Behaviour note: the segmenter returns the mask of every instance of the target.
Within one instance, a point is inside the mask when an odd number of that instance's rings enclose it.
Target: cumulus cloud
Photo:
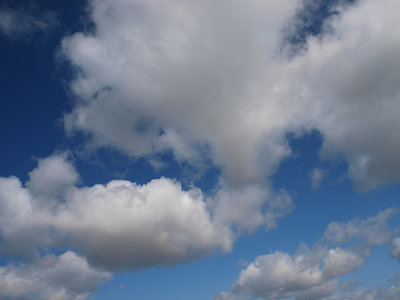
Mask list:
[[[19,300],[28,299],[59,300],[84,300],[100,285],[112,279],[111,273],[96,270],[90,267],[84,258],[70,251],[68,251],[58,257],[51,255],[45,256],[35,263],[26,265],[24,264],[14,265],[10,264],[5,266],[0,266],[0,296],[9,299],[15,299]]]
[[[303,292],[298,295],[299,299],[318,299],[316,295],[329,295],[336,288],[337,284],[334,279],[339,275],[345,274],[358,268],[363,264],[364,260],[361,256],[349,250],[338,248],[332,249],[318,249],[313,251],[309,251],[292,256],[278,251],[274,253],[258,257],[244,270],[240,274],[239,278],[233,286],[234,293],[250,295],[253,298],[261,297],[269,299],[288,297],[292,294],[298,292]],[[335,285],[334,289],[331,288]]]
[[[231,248],[231,238],[230,231],[225,227],[219,227],[213,223],[203,200],[202,193],[198,190],[183,191],[180,185],[172,180],[161,178],[140,186],[128,181],[111,181],[106,186],[98,185],[87,188],[73,189],[68,192],[65,198],[66,204],[62,206],[56,216],[55,227],[66,239],[60,242],[70,244],[78,249],[94,263],[111,269],[136,269],[159,265],[173,265],[180,262],[187,262],[211,253],[218,249],[228,252]]]
[[[77,188],[73,184],[78,176],[65,155],[54,155],[39,161],[39,166],[30,173],[30,179],[25,188],[16,177],[0,178],[0,231],[1,235],[0,252],[9,257],[18,257],[30,261],[38,259],[38,250],[48,247],[55,247],[63,249],[78,249],[91,263],[111,270],[120,269],[136,269],[159,265],[172,265],[193,260],[218,250],[229,251],[232,245],[233,234],[229,228],[214,223],[200,190],[194,188],[187,191],[183,191],[179,183],[165,178],[153,180],[147,184],[140,185],[127,181],[112,181],[105,185]],[[43,200],[52,201],[52,205],[43,205]],[[59,181],[65,172],[66,182]],[[48,198],[57,194],[56,198]]]
[[[288,39],[286,27],[304,28],[303,18],[294,17],[314,2],[293,0],[277,1],[204,1],[198,3],[175,1],[107,1],[91,0],[90,5],[90,16],[97,29],[88,33],[80,32],[64,38],[61,46],[63,55],[78,72],[70,87],[78,100],[73,111],[65,116],[66,132],[83,131],[89,135],[91,147],[111,146],[133,156],[148,156],[164,149],[171,149],[178,160],[197,160],[201,157],[199,149],[207,150],[215,165],[221,167],[227,185],[237,187],[249,184],[258,184],[274,172],[281,161],[292,152],[285,137],[288,132],[300,133],[314,129],[320,131],[324,139],[321,154],[322,158],[343,157],[348,163],[348,174],[358,189],[363,190],[400,180],[399,134],[398,129],[399,91],[398,26],[398,1],[384,0],[377,3],[372,0],[357,1],[352,5],[346,5],[347,1],[336,1],[335,11],[324,21],[331,30],[319,30],[319,36],[304,34],[304,50],[288,57],[280,49]]]
[[[290,116],[296,105],[288,90],[275,79],[281,68],[277,62],[276,45],[280,43],[282,26],[294,12],[297,1],[290,0],[280,1],[204,1],[200,3],[173,1],[91,1],[91,17],[97,26],[94,34],[77,33],[64,39],[62,46],[63,54],[79,72],[70,87],[80,99],[73,112],[64,118],[67,131],[81,130],[92,135],[91,145],[110,145],[134,156],[146,155],[163,147],[170,147],[178,159],[196,157],[196,145],[209,150],[215,164],[222,167],[228,184],[257,183],[266,173],[271,173],[281,159],[290,153],[284,137],[285,130],[291,122]]]
[[[311,250],[305,245],[301,245],[296,253],[292,255],[280,251],[276,251],[270,254],[259,256],[242,271],[233,286],[231,293],[219,293],[215,299],[237,299],[234,297],[241,297],[273,299],[291,297],[298,299],[319,299],[333,295],[338,286],[338,276],[349,273],[361,267],[369,253],[369,248],[373,245],[391,242],[391,239],[386,238],[395,232],[386,225],[389,217],[393,216],[395,210],[389,209],[381,212],[375,217],[343,223],[334,222],[328,225],[327,233],[331,227],[342,228],[334,232],[341,232],[341,238],[336,238],[336,233],[328,242],[325,236],[315,243]],[[344,236],[351,236],[350,238],[362,242],[363,248],[348,244],[349,240]],[[365,234],[370,229],[371,238]],[[385,238],[377,238],[378,233]]]
[[[55,13],[48,11],[40,11],[35,5],[31,5],[26,8],[13,8],[6,5],[0,5],[0,33],[5,36],[13,39],[18,38],[27,38],[34,33],[39,32],[44,32],[48,30],[57,25],[57,21]]]
[[[26,184],[27,189],[34,195],[40,198],[52,198],[63,195],[66,189],[74,185],[77,181],[79,177],[72,164],[68,160],[68,156],[67,152],[62,154],[56,154],[38,161],[38,167],[29,173],[29,180]]]
[[[379,3],[369,0],[361,0],[343,9],[339,9],[339,14],[330,20],[330,24],[333,33],[319,38],[308,38],[306,53],[293,61],[299,64],[298,79],[313,104],[314,126],[322,132],[324,138],[321,154],[325,157],[339,154],[345,158],[349,165],[348,174],[354,181],[358,189],[363,190],[373,188],[380,184],[390,183],[399,180],[400,158],[396,149],[400,140],[396,129],[400,125],[395,115],[399,108],[399,62],[398,58],[399,34],[394,28],[399,21],[394,12],[399,8],[399,2],[391,0],[386,0]]]

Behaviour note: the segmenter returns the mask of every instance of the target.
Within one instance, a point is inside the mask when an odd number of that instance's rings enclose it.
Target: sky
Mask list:
[[[219,1],[145,0],[1,0],[0,5],[0,131],[3,143],[0,152],[0,298],[23,300],[187,299],[236,300],[264,299],[391,300],[400,299],[400,151],[400,35],[399,2],[395,0],[223,0]]]

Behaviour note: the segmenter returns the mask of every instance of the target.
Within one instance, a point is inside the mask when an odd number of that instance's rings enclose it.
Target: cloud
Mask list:
[[[23,8],[12,8],[6,5],[0,5],[0,34],[1,34],[9,38],[18,39],[29,39],[31,35],[37,32],[45,32],[58,24],[57,20],[54,12],[46,11],[40,11],[35,5],[31,4],[29,7]]]
[[[77,181],[79,177],[72,164],[68,161],[68,157],[66,153],[61,154],[56,154],[38,161],[38,167],[29,173],[29,180],[26,184],[27,189],[34,195],[43,198],[52,198],[63,195],[66,189],[74,185]]]
[[[359,289],[346,293],[340,294],[336,294],[326,298],[328,300],[360,300],[364,299],[373,300],[394,300],[400,298],[400,286],[398,281],[399,273],[394,277],[389,279],[387,284],[383,286],[377,287],[373,287],[366,289]]]
[[[65,38],[62,44],[63,54],[78,71],[77,76],[71,83],[71,88],[79,100],[72,113],[65,116],[65,125],[68,133],[80,130],[92,135],[91,146],[112,146],[134,156],[145,156],[166,147],[171,148],[178,159],[201,158],[195,150],[199,147],[209,150],[215,164],[222,167],[225,181],[231,186],[258,183],[266,171],[269,175],[282,158],[290,154],[284,134],[289,125],[293,103],[286,89],[275,80],[277,74],[281,73],[281,67],[276,61],[276,45],[280,43],[282,26],[294,12],[297,1],[289,0],[275,2],[253,1],[204,1],[197,3],[174,1],[134,1],[91,1],[91,17],[96,25],[95,34],[77,33]]]
[[[297,294],[296,299],[297,300],[309,300],[320,299],[330,295],[336,290],[338,285],[338,281],[337,279],[333,279],[333,280],[328,281],[316,286],[314,286],[304,291]]]
[[[319,189],[320,187],[321,180],[323,179],[324,175],[324,174],[323,170],[316,168],[314,168],[310,174],[311,185],[311,189],[315,191]]]
[[[392,240],[388,237],[394,234],[394,230],[389,228],[385,223],[397,211],[391,208],[381,212],[375,217],[371,217],[364,220],[355,220],[345,223],[334,222],[329,224],[324,237],[317,241],[310,250],[306,245],[301,245],[296,253],[292,255],[280,251],[276,251],[270,254],[258,256],[240,274],[238,279],[233,285],[231,293],[219,293],[216,299],[235,299],[235,297],[261,298],[272,299],[290,297],[298,299],[320,299],[334,294],[338,286],[338,276],[349,273],[361,267],[369,253],[369,248],[373,245],[387,243]],[[353,240],[358,241],[363,247],[348,242]],[[335,234],[330,234],[333,227]],[[383,237],[378,239],[378,234]],[[370,236],[366,234],[367,230]]]
[[[219,249],[225,252],[231,250],[233,234],[229,228],[214,223],[207,208],[200,190],[194,188],[186,191],[182,190],[180,184],[172,180],[164,178],[156,179],[142,186],[128,181],[114,180],[105,185],[77,188],[73,184],[78,176],[65,155],[54,155],[39,161],[38,167],[30,173],[30,179],[24,188],[16,177],[0,178],[0,231],[1,237],[0,252],[7,257],[22,258],[27,261],[38,260],[38,250],[49,247],[56,247],[60,249],[78,249],[92,264],[112,270],[145,268],[158,265],[172,265],[193,260],[212,253]],[[59,181],[64,173],[66,182]],[[42,205],[46,201],[52,205]]]
[[[268,188],[256,186],[247,186],[241,189],[231,189],[222,182],[217,188],[217,192],[209,200],[209,204],[212,208],[214,219],[217,223],[227,226],[233,226],[239,229],[239,231],[250,231],[254,230],[260,226],[264,226],[266,230],[271,230],[277,227],[276,221],[289,213],[293,210],[294,206],[291,195],[283,191],[279,193],[272,193]]]
[[[390,208],[379,212],[377,216],[367,218],[363,220],[357,219],[347,222],[331,222],[328,226],[321,241],[327,241],[335,245],[346,243],[351,243],[362,249],[368,248],[373,245],[382,244],[387,244],[392,240],[398,229],[392,230],[387,223],[390,218],[399,213],[399,210],[394,208]]]
[[[248,300],[246,299],[248,298],[237,295],[236,295],[229,293],[224,292],[220,292],[214,296],[214,300]]]
[[[84,300],[100,285],[112,279],[112,275],[108,272],[98,271],[90,267],[84,258],[70,251],[69,251],[57,257],[53,255],[45,256],[35,263],[26,265],[24,264],[14,265],[10,264],[0,267],[0,296],[9,299],[21,299],[66,300]]]
[[[216,250],[229,251],[232,245],[228,228],[220,228],[213,223],[207,210],[200,191],[194,189],[184,192],[179,184],[169,179],[161,178],[140,186],[128,181],[111,181],[106,186],[98,185],[87,188],[73,189],[68,192],[65,198],[66,204],[61,207],[59,212],[56,216],[55,227],[66,240],[60,242],[70,244],[78,249],[94,263],[112,269],[136,269],[159,265],[173,265],[177,263],[190,261],[212,253]]]
[[[283,1],[204,1],[197,3],[174,1],[103,1],[91,0],[90,5],[90,17],[97,28],[92,32],[80,32],[64,38],[61,46],[63,55],[78,72],[70,86],[77,100],[73,111],[65,116],[65,128],[69,134],[79,130],[88,134],[90,147],[111,146],[133,156],[147,156],[171,148],[177,160],[195,161],[201,159],[201,153],[207,152],[216,166],[221,167],[226,184],[235,187],[258,184],[275,172],[280,162],[292,153],[285,136],[290,132],[301,134],[310,130],[318,130],[324,139],[321,154],[322,158],[343,157],[348,163],[348,174],[353,180],[357,189],[364,190],[400,180],[399,138],[397,129],[400,125],[396,114],[399,109],[399,69],[397,54],[399,46],[397,9],[399,4],[394,0],[383,0],[378,4],[371,0],[357,1],[351,5],[344,1],[336,1],[334,5],[329,5],[329,17],[322,22],[331,30],[320,29],[317,35],[311,35],[299,14],[304,10],[308,20],[312,20],[321,5],[313,9],[310,1],[287,0]],[[303,36],[304,50],[288,57],[281,49],[288,37],[287,26],[297,28]]]
[[[269,299],[288,297],[292,294],[298,292],[302,292],[298,299],[317,299],[315,295],[326,294],[326,290],[332,291],[332,283],[330,280],[335,279],[339,275],[345,274],[358,268],[363,264],[364,260],[361,256],[348,249],[334,248],[332,249],[319,249],[298,254],[291,257],[287,254],[278,251],[274,253],[258,257],[244,270],[240,274],[239,278],[233,286],[234,293],[250,295],[253,298],[261,297]]]
[[[333,33],[321,37],[308,39],[306,52],[293,61],[299,66],[297,78],[313,107],[311,112],[314,125],[322,134],[324,139],[321,153],[323,157],[341,155],[349,163],[348,174],[354,181],[357,189],[364,190],[370,189],[379,185],[398,181],[400,177],[399,169],[400,159],[397,151],[399,138],[397,129],[399,122],[395,115],[399,108],[399,63],[397,52],[399,45],[399,34],[395,29],[399,21],[394,13],[399,7],[399,2],[391,0],[386,0],[379,3],[369,0],[362,0],[344,8],[338,8],[339,14],[332,18],[329,24]]]
[[[350,278],[349,280],[344,283],[343,284],[341,288],[344,291],[354,291],[358,286],[362,285],[362,283],[355,281],[354,278]]]
[[[393,248],[389,250],[389,254],[395,259],[399,261],[400,261],[400,238],[398,237],[397,237],[393,239],[393,243],[392,241],[394,247]]]

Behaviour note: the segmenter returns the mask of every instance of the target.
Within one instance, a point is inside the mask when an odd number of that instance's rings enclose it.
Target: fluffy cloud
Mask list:
[[[232,293],[219,293],[215,299],[234,299],[242,297],[274,299],[278,298],[293,297],[297,299],[318,299],[332,295],[338,288],[338,276],[349,273],[361,267],[369,253],[369,248],[373,245],[391,242],[390,236],[395,232],[387,226],[386,222],[397,210],[389,209],[381,212],[375,217],[343,223],[336,222],[329,224],[325,235],[310,249],[304,245],[300,246],[297,252],[293,255],[278,251],[265,255],[259,256],[242,271],[233,286]],[[362,246],[354,245],[348,246],[348,242],[352,240],[359,241]],[[330,234],[332,228],[335,228],[334,235]],[[383,238],[378,238],[379,234]],[[344,245],[348,247],[339,247]]]
[[[52,12],[46,11],[41,11],[31,3],[30,7],[26,8],[17,8],[19,9],[12,8],[6,5],[0,5],[0,33],[10,38],[27,38],[32,34],[39,31],[43,32],[57,25],[56,15]]]
[[[66,189],[70,187],[77,182],[79,176],[70,162],[68,162],[67,154],[65,152],[64,154],[54,155],[38,161],[38,167],[29,173],[29,180],[26,184],[27,189],[34,195],[43,198],[52,198],[63,195]]]
[[[304,50],[289,58],[280,52],[288,38],[285,34],[287,27],[304,28],[303,20],[308,18],[293,18],[302,7],[311,3],[294,0],[276,1],[203,1],[199,3],[175,1],[107,1],[91,0],[90,5],[90,16],[97,28],[89,33],[77,33],[65,38],[62,43],[62,54],[76,69],[78,74],[70,85],[78,101],[73,111],[64,117],[67,132],[82,131],[91,136],[90,147],[111,146],[134,156],[145,156],[170,148],[178,160],[198,160],[205,148],[216,165],[221,167],[227,184],[236,188],[248,184],[258,184],[275,171],[280,162],[291,153],[285,137],[288,132],[301,133],[313,129],[320,131],[324,139],[321,155],[326,158],[338,155],[349,163],[348,174],[354,181],[358,189],[368,189],[400,179],[399,135],[398,131],[399,87],[398,30],[399,20],[396,14],[400,4],[394,0],[384,0],[377,3],[372,0],[357,1],[352,5],[343,5],[348,1],[336,1],[338,14],[332,14],[326,25],[331,30],[322,30],[318,37],[304,35]]]
[[[317,299],[315,295],[326,294],[326,290],[333,292],[331,279],[335,279],[338,275],[345,274],[358,268],[363,264],[364,260],[361,256],[352,251],[339,248],[333,249],[319,249],[297,254],[292,257],[285,253],[279,252],[257,257],[246,269],[242,271],[233,288],[234,293],[241,294],[247,294],[254,298],[259,297],[270,299],[287,297],[296,292],[304,291],[299,297],[299,299]]]
[[[21,264],[17,265],[10,264],[0,268],[0,294],[1,298],[10,299],[32,299],[55,300],[85,300],[98,286],[113,278],[110,273],[99,271],[91,268],[83,257],[77,255],[73,252],[68,251],[58,257],[51,255],[42,258],[34,264],[28,265]]]
[[[180,184],[168,179],[161,178],[140,186],[128,181],[112,181],[105,186],[99,185],[87,188],[73,189],[68,192],[65,198],[67,203],[59,209],[55,222],[55,227],[66,240],[60,242],[70,244],[77,248],[94,263],[112,269],[130,268],[135,269],[158,265],[173,265],[179,262],[189,261],[213,252],[218,248],[228,252],[231,247],[231,237],[230,232],[227,228],[219,227],[212,222],[208,211],[203,200],[202,193],[198,190],[183,191]]]
[[[65,155],[54,155],[39,161],[39,167],[31,172],[27,187],[23,187],[17,177],[0,178],[0,231],[1,235],[0,252],[9,257],[18,257],[30,261],[38,259],[38,250],[44,247],[55,247],[63,249],[77,249],[93,264],[110,269],[136,269],[159,265],[173,265],[180,262],[186,262],[211,253],[218,249],[230,251],[233,236],[230,229],[214,223],[204,201],[201,191],[194,189],[183,191],[179,183],[169,179],[161,178],[140,186],[128,181],[111,181],[106,186],[100,185],[78,188],[73,185],[77,177],[76,172],[66,159]],[[63,173],[65,177],[65,182],[60,181]],[[44,201],[51,204],[43,205]]]
[[[319,38],[309,38],[307,45],[307,52],[295,60],[299,64],[298,81],[304,89],[307,98],[312,102],[313,126],[322,132],[324,139],[322,150],[322,156],[342,155],[349,164],[348,174],[355,181],[357,189],[370,189],[382,184],[400,180],[400,158],[397,151],[400,139],[396,129],[400,124],[396,115],[399,110],[399,72],[400,68],[397,50],[400,44],[399,32],[395,30],[399,21],[395,13],[399,8],[398,1],[388,0],[377,2],[369,0],[362,0],[340,11],[339,15],[331,19],[330,25],[333,33]]]
[[[171,147],[178,159],[196,157],[198,147],[209,149],[216,164],[223,167],[225,178],[229,184],[253,183],[263,177],[266,170],[270,173],[281,159],[290,153],[284,138],[285,130],[291,122],[291,114],[296,108],[296,102],[289,97],[291,92],[277,82],[276,75],[281,73],[281,67],[276,61],[276,47],[281,41],[281,28],[294,13],[297,1],[293,0],[278,1],[203,1],[199,3],[174,1],[91,1],[91,17],[96,25],[95,34],[78,33],[64,39],[62,49],[65,56],[79,72],[71,87],[80,100],[72,113],[65,117],[67,131],[80,130],[92,134],[92,145],[110,145],[136,156],[151,154],[155,148]]]

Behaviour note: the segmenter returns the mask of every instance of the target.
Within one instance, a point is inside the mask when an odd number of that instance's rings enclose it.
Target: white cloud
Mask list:
[[[378,3],[372,0],[361,0],[343,10],[330,23],[334,34],[325,36],[321,39],[309,38],[306,53],[295,61],[299,63],[298,78],[313,106],[313,126],[322,132],[324,138],[322,153],[324,157],[340,154],[349,162],[348,174],[354,181],[358,189],[370,189],[382,184],[398,181],[400,177],[400,157],[396,150],[399,146],[399,133],[395,128],[399,127],[399,120],[396,116],[400,108],[399,72],[400,68],[397,50],[400,44],[399,34],[396,28],[400,22],[395,13],[399,8],[398,0],[385,0]]]
[[[207,208],[200,190],[194,188],[184,192],[178,182],[164,178],[154,180],[144,185],[137,185],[131,182],[114,180],[105,185],[78,188],[72,185],[77,178],[77,174],[65,155],[55,155],[39,161],[39,167],[30,173],[30,180],[25,189],[16,177],[0,178],[0,230],[2,238],[0,245],[0,253],[10,257],[21,257],[27,260],[38,259],[37,250],[44,247],[55,246],[62,249],[77,249],[93,263],[111,270],[120,269],[137,269],[160,265],[172,265],[193,260],[218,250],[229,251],[232,246],[233,232],[227,227],[214,223]],[[66,181],[62,184],[63,173]],[[50,205],[43,205],[45,200]]]
[[[301,245],[296,253],[292,255],[279,251],[259,256],[242,271],[232,288],[232,293],[219,293],[216,299],[236,299],[235,297],[263,298],[270,299],[293,297],[297,299],[319,299],[330,296],[335,297],[334,293],[338,286],[338,276],[349,273],[361,267],[369,254],[369,248],[376,244],[389,243],[395,231],[387,226],[387,220],[397,212],[394,208],[380,212],[377,216],[368,218],[364,220],[355,220],[345,223],[334,222],[329,224],[324,236],[310,250],[306,245]],[[351,244],[352,240],[358,243]]]
[[[257,257],[246,269],[241,272],[239,278],[233,286],[233,291],[238,294],[247,294],[254,298],[259,297],[270,299],[288,297],[298,292],[304,291],[302,295],[298,299],[304,299],[313,295],[325,294],[327,290],[331,291],[332,283],[330,280],[335,279],[338,275],[345,274],[358,268],[363,264],[364,260],[361,256],[349,250],[339,248],[329,249],[330,250],[320,248],[315,250],[297,254],[293,256],[278,251],[274,253]]]
[[[68,158],[66,153],[62,154],[54,155],[38,161],[38,167],[29,173],[29,180],[26,184],[27,189],[34,195],[40,198],[51,198],[63,195],[66,189],[74,185],[77,181],[79,177],[72,164],[68,162]]]
[[[57,230],[67,241],[60,241],[74,246],[96,264],[112,269],[136,269],[159,265],[173,265],[180,262],[190,261],[211,253],[218,249],[229,251],[231,247],[231,235],[229,229],[225,227],[219,227],[212,222],[200,191],[195,189],[184,192],[179,184],[169,179],[161,178],[152,181],[145,185],[140,186],[128,181],[111,181],[105,186],[101,185],[85,188],[70,189],[65,197],[66,204],[60,207],[54,224]]]
[[[336,290],[338,285],[338,281],[337,279],[333,279],[333,280],[328,281],[316,286],[314,286],[306,290],[301,292],[296,295],[296,300],[309,300],[320,299],[330,295]]]
[[[271,230],[277,227],[276,221],[291,212],[294,206],[291,196],[287,193],[283,191],[279,193],[272,193],[268,187],[251,186],[247,186],[241,189],[231,189],[223,183],[220,183],[215,194],[209,201],[212,208],[214,219],[217,223],[229,226],[237,227],[240,231],[244,230],[248,231],[252,231],[260,226],[264,226],[266,230]]]
[[[36,248],[50,243],[52,234],[49,226],[52,222],[52,218],[48,211],[43,209],[38,211],[34,208],[35,204],[29,191],[21,186],[21,182],[15,177],[0,178],[0,234],[1,238],[0,245],[0,252],[3,256],[10,257],[16,257],[31,260],[37,257]]]
[[[178,159],[196,157],[195,145],[202,145],[211,151],[214,162],[222,167],[228,184],[257,183],[266,171],[271,173],[281,159],[290,153],[284,138],[285,130],[290,122],[290,107],[294,106],[285,87],[278,84],[275,73],[279,74],[281,67],[275,62],[276,48],[281,39],[281,28],[297,7],[297,0],[273,1],[203,1],[198,3],[174,1],[134,1],[92,1],[92,18],[97,26],[96,35],[78,33],[64,39],[62,46],[63,53],[80,72],[71,85],[76,95],[81,98],[73,112],[65,117],[67,131],[82,130],[93,135],[92,143],[96,145],[110,145],[136,156],[151,154],[161,144],[172,148]]]
[[[95,270],[91,268],[83,257],[77,255],[73,252],[68,251],[58,257],[51,255],[45,256],[35,263],[28,265],[23,264],[15,265],[10,264],[5,266],[0,267],[0,296],[9,299],[32,299],[55,300],[84,300],[100,285],[110,280],[113,276],[109,273]]]
[[[54,13],[49,11],[40,11],[36,6],[31,4],[26,8],[12,8],[5,5],[0,6],[0,33],[10,38],[26,38],[30,35],[34,33],[39,31],[43,32],[57,25],[56,17]]]
[[[399,213],[398,209],[390,208],[379,212],[377,216],[371,217],[364,220],[357,219],[347,222],[331,222],[327,228],[322,239],[323,241],[327,241],[335,245],[346,243],[351,243],[355,244],[362,249],[363,248],[368,248],[373,245],[380,244],[387,244],[392,240],[397,231],[390,228],[387,222],[394,215]]]
[[[296,0],[274,1],[202,1],[198,3],[174,1],[105,1],[91,0],[91,16],[96,26],[95,33],[77,33],[65,38],[62,44],[62,53],[78,71],[76,78],[71,82],[71,88],[78,99],[73,112],[65,116],[66,132],[83,131],[92,136],[91,147],[111,146],[134,156],[146,156],[170,147],[178,160],[200,160],[199,147],[209,150],[214,163],[222,168],[224,179],[229,186],[239,187],[248,184],[258,184],[274,172],[281,161],[291,153],[285,137],[288,132],[300,133],[313,129],[320,131],[324,139],[321,154],[324,159],[339,155],[349,163],[348,173],[358,189],[367,189],[400,180],[399,132],[399,87],[398,30],[399,20],[396,14],[399,3],[395,0],[384,0],[377,3],[372,0],[361,0],[350,6],[339,1],[339,14],[327,21],[331,29],[306,40],[305,51],[289,59],[279,52],[286,37],[284,33],[302,2]]]

